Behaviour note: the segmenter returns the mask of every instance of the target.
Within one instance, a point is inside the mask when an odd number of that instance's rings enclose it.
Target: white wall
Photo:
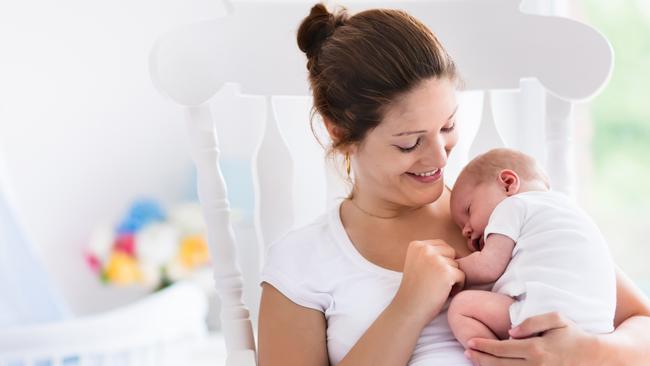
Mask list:
[[[70,0],[54,1],[36,0],[16,1],[0,0],[0,146],[15,193],[18,214],[28,229],[27,234],[44,257],[47,267],[75,313],[84,314],[112,307],[141,295],[137,290],[104,290],[84,263],[82,255],[90,230],[101,221],[116,220],[123,214],[132,199],[145,194],[168,204],[187,197],[192,191],[192,168],[187,151],[182,111],[153,89],[148,72],[148,53],[156,37],[176,25],[212,18],[224,13],[219,1],[200,0],[92,1]]]

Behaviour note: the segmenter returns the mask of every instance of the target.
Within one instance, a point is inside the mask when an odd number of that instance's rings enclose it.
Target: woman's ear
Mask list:
[[[333,143],[333,145],[337,145],[337,143],[344,139],[345,135],[342,128],[334,124],[330,119],[323,117],[324,123],[328,132],[328,134]],[[345,154],[347,153],[352,154],[356,153],[356,148],[357,148],[356,144],[346,144],[346,146],[339,146],[338,148],[340,153]]]
[[[336,145],[343,137],[343,133],[340,127],[336,126],[329,118],[323,117],[323,120],[325,125],[328,132],[328,134],[334,145]]]
[[[507,196],[511,196],[519,192],[520,186],[520,179],[516,172],[508,169],[505,169],[500,171],[498,178],[500,184],[504,189]]]

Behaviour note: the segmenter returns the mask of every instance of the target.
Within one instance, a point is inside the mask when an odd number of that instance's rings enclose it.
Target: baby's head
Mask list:
[[[476,157],[466,165],[457,178],[451,194],[451,215],[454,220],[468,240],[468,245],[471,250],[480,250],[483,246],[483,234],[489,218],[493,210],[503,199],[518,193],[535,190],[549,190],[548,178],[534,158],[515,150],[503,148],[497,148],[489,151]]]

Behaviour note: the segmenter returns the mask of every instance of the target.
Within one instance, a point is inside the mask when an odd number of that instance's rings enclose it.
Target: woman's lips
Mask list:
[[[423,176],[415,174],[416,173],[407,172],[406,174],[419,182],[424,183],[429,183],[437,181],[442,175],[442,169],[438,169],[431,175],[427,175]]]

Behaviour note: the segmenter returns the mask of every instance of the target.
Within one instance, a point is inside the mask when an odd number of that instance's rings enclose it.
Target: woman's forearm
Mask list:
[[[599,346],[597,347],[600,361],[598,365],[626,366],[633,365],[637,366],[650,365],[650,317],[644,316],[634,316],[629,318],[619,325],[613,333],[608,334],[597,337]]]
[[[615,322],[616,330],[612,333],[597,337],[599,359],[604,361],[599,364],[614,365],[650,365],[650,302],[646,296],[626,275],[623,271],[617,268],[617,300]]]
[[[364,366],[368,365],[379,366],[391,366],[406,365],[411,356],[424,325],[421,321],[403,311],[399,303],[393,301],[379,316],[337,366]]]

